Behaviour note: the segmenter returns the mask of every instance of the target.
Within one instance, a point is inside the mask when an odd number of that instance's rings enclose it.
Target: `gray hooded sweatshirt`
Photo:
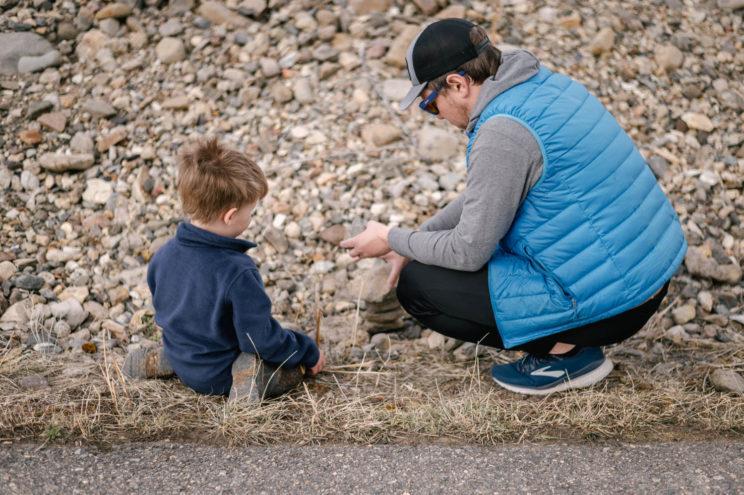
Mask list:
[[[542,174],[543,162],[539,144],[527,128],[514,120],[504,117],[492,117],[480,127],[473,144],[465,190],[452,202],[423,224],[419,231],[395,227],[389,232],[389,245],[395,252],[422,263],[463,271],[477,271],[485,265],[510,227],[523,200]],[[478,98],[469,119],[468,132],[474,128],[483,110],[497,95],[535,75],[539,69],[539,61],[528,51],[519,50],[502,54],[502,63],[495,75],[483,82]]]

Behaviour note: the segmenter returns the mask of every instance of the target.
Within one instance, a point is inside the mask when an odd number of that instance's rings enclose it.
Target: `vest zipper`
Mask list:
[[[565,288],[562,282],[550,271],[545,267],[542,263],[531,251],[526,245],[524,248],[524,252],[540,271],[546,276],[551,278],[556,283],[563,293],[564,295],[571,303],[573,310],[576,311],[577,306],[577,302],[575,298],[571,292]]]

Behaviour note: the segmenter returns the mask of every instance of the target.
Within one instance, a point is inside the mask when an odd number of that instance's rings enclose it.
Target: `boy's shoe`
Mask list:
[[[254,354],[241,353],[232,365],[232,385],[229,395],[229,401],[233,402],[237,400],[246,401],[250,403],[260,403],[262,399],[279,396],[302,382],[304,371],[301,367],[291,369],[279,368],[273,366],[260,359],[256,358]]]
[[[494,365],[491,370],[492,377],[496,383],[508,390],[519,393],[533,395],[544,395],[573,388],[581,388],[590,386],[604,379],[613,370],[613,363],[605,357],[601,349],[597,347],[586,347],[566,355],[552,355],[540,356],[529,354],[512,363],[501,365]]]
[[[164,350],[163,346],[157,346],[153,347],[139,347],[129,350],[127,354],[122,368],[122,372],[125,377],[137,379],[164,378],[168,378],[174,376],[174,372],[167,359],[164,354]]]

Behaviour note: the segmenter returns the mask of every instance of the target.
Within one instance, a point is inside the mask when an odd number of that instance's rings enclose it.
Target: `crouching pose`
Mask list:
[[[499,385],[516,392],[536,395],[591,385],[605,378],[614,367],[600,348],[626,339],[639,331],[658,308],[687,248],[677,215],[633,142],[603,105],[579,83],[542,65],[529,51],[502,52],[490,43],[485,30],[461,19],[445,19],[427,26],[410,45],[406,61],[412,88],[400,106],[404,109],[420,97],[419,107],[467,133],[467,184],[461,195],[416,230],[370,222],[364,232],[343,243],[354,257],[384,257],[392,266],[391,283],[398,279],[397,292],[402,306],[426,327],[451,337],[488,346],[526,351],[524,357],[510,364],[492,366],[492,377]]]

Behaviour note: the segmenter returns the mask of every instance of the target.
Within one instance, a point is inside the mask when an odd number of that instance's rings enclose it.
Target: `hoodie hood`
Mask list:
[[[538,73],[540,65],[539,60],[529,51],[521,49],[502,53],[502,62],[496,74],[483,82],[478,98],[469,118],[469,123],[465,132],[472,131],[485,107],[497,96],[507,90],[529,79]]]

